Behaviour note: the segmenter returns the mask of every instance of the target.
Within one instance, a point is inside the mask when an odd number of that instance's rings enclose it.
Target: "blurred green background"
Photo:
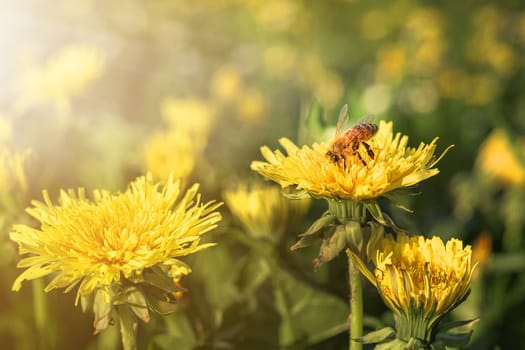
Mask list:
[[[394,120],[394,130],[409,135],[412,147],[440,136],[438,152],[452,144],[456,146],[437,164],[442,173],[420,185],[406,205],[416,210],[412,215],[389,207],[397,223],[413,233],[460,238],[472,246],[479,263],[470,298],[452,317],[481,319],[475,330],[470,349],[523,349],[521,337],[525,328],[525,247],[524,243],[525,201],[525,6],[519,1],[443,1],[439,6],[427,1],[300,1],[296,0],[110,1],[2,1],[0,44],[2,55],[0,70],[0,143],[6,152],[31,153],[18,162],[2,155],[1,199],[2,251],[0,295],[0,342],[5,349],[101,349],[120,348],[115,329],[93,337],[91,316],[74,306],[74,293],[38,293],[44,283],[26,284],[18,294],[9,290],[17,273],[15,248],[7,240],[11,223],[29,221],[23,210],[47,188],[55,199],[60,188],[81,187],[124,191],[128,182],[149,170],[160,179],[172,170],[187,183],[200,182],[204,200],[219,199],[236,183],[258,179],[249,169],[250,161],[262,159],[259,146],[278,147],[277,139],[286,136],[300,144],[331,137],[339,109],[347,102],[353,120],[372,113],[376,120]],[[143,349],[346,349],[348,338],[345,326],[348,289],[344,256],[313,272],[311,262],[317,250],[288,251],[295,238],[324,210],[324,203],[314,202],[303,220],[293,222],[278,239],[251,239],[230,206],[223,206],[224,218],[220,228],[207,236],[219,246],[185,259],[195,271],[184,281],[188,291],[178,313],[140,325],[139,342]],[[373,287],[367,285],[365,304],[368,329],[391,322]],[[25,169],[25,180],[13,168],[13,162]],[[281,267],[284,277],[276,277],[275,265]]]

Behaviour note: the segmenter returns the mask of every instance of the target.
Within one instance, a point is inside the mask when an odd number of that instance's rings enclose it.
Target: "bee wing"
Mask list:
[[[341,135],[345,124],[348,119],[348,104],[345,104],[341,109],[339,113],[338,120],[336,126],[336,136],[337,136]]]
[[[370,123],[374,121],[375,117],[372,115],[365,115],[358,120],[357,124],[364,123]]]

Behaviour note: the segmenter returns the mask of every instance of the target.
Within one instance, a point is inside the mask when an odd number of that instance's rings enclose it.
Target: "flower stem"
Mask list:
[[[353,339],[360,338],[363,334],[363,300],[361,278],[361,274],[358,268],[349,255],[348,258],[349,285],[350,289],[350,309],[351,315],[349,329],[349,350],[362,350],[362,344]]]

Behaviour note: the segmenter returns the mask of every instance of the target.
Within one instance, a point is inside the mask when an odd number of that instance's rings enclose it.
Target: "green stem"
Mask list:
[[[54,348],[53,343],[53,333],[51,325],[48,318],[48,307],[47,300],[45,296],[44,287],[44,283],[42,279],[36,279],[32,281],[33,291],[34,319],[42,349],[49,349]]]
[[[350,310],[351,314],[349,330],[349,350],[362,350],[362,344],[353,339],[360,338],[363,334],[363,300],[361,278],[361,274],[358,268],[349,255],[348,258],[348,266],[350,290]]]

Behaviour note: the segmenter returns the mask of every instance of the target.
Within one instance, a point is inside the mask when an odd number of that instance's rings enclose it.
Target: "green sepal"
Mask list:
[[[180,287],[176,285],[171,277],[169,277],[168,272],[158,265],[157,265],[143,271],[143,283],[154,287],[163,291],[167,293],[171,293],[181,291],[185,291],[185,289]]]
[[[333,223],[337,220],[336,216],[326,212],[318,219],[303,233],[299,235],[300,239],[290,248],[292,251],[301,248],[312,245],[316,241],[327,235],[328,232],[329,236],[333,230]]]
[[[124,350],[137,350],[136,338],[136,334],[138,326],[136,319],[129,309],[126,305],[119,305],[116,310],[117,310],[122,342]]]
[[[355,341],[365,344],[383,343],[388,340],[395,338],[395,330],[391,327],[386,327],[370,332],[363,336],[358,338],[354,338]]]
[[[375,202],[374,202],[364,204],[366,209],[375,221],[382,225],[390,228],[396,232],[406,232],[397,226],[391,217],[382,211],[379,205]]]
[[[83,312],[87,312],[90,309],[92,309],[94,300],[94,293],[92,293],[85,295],[81,295],[80,298],[81,308]]]
[[[363,235],[360,223],[356,221],[349,221],[343,225],[345,232],[346,240],[349,248],[353,249],[357,251],[362,251],[363,245]]]
[[[98,334],[100,332],[104,330],[111,324],[112,320],[111,314],[113,307],[112,303],[113,299],[110,291],[99,288],[94,293],[93,306],[94,318],[93,325],[94,329],[94,334]]]
[[[126,302],[132,311],[138,318],[147,323],[150,319],[147,302],[142,291],[135,287],[129,287],[125,292],[126,298]]]
[[[370,260],[373,256],[375,254],[378,242],[384,237],[384,226],[374,222],[368,222],[369,230],[369,234],[367,235],[366,254],[367,259]]]
[[[179,307],[177,303],[177,299],[172,294],[162,293],[157,289],[154,291],[149,291],[145,293],[145,297],[147,301],[147,304],[150,310],[160,315],[165,316],[174,313]]]
[[[319,256],[313,261],[315,270],[321,265],[331,260],[337,256],[340,252],[348,246],[347,233],[344,225],[338,225],[330,236],[322,240]]]
[[[407,342],[397,338],[393,339],[393,340],[382,343],[379,344],[374,347],[374,350],[404,350],[411,349],[409,350],[421,349],[419,348],[414,348],[416,347],[411,348]]]
[[[436,343],[442,343],[448,347],[462,347],[467,345],[471,338],[474,329],[472,329],[479,320],[480,319],[473,319],[471,320],[450,322],[443,324],[438,327],[438,331],[436,335]]]
[[[283,195],[285,197],[292,200],[296,200],[309,198],[311,197],[309,193],[307,191],[303,190],[297,190],[289,188],[286,189],[288,190],[284,190],[281,192]]]

